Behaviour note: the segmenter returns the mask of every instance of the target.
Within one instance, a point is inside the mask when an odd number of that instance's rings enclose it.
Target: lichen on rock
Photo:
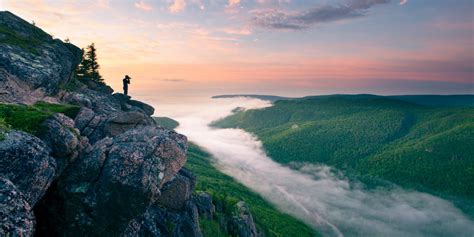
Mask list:
[[[66,84],[70,79],[73,71],[81,59],[82,53],[79,48],[71,44],[64,43],[59,40],[53,38],[43,31],[9,12],[3,11],[0,14],[0,58],[1,69],[0,70],[0,101],[7,102],[15,102],[32,103],[44,97],[53,95],[59,91],[61,85]]]
[[[35,216],[33,215],[33,211],[30,205],[26,200],[24,195],[20,192],[10,180],[2,178],[0,178],[0,218],[1,222],[0,231],[0,236],[32,236],[35,230]]]
[[[5,139],[0,142],[0,177],[6,178],[13,182],[18,189],[24,194],[25,198],[31,206],[34,206],[38,200],[42,197],[53,180],[56,167],[56,163],[53,157],[49,156],[50,149],[44,142],[32,135],[22,132],[12,130],[5,134]]]

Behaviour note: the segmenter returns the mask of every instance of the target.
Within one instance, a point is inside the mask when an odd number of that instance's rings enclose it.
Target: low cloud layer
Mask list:
[[[304,29],[318,24],[366,16],[368,13],[368,9],[376,5],[389,3],[392,0],[349,0],[348,2],[335,5],[325,5],[317,6],[310,10],[304,11],[291,12],[277,9],[266,9],[253,11],[252,21],[254,25],[268,29],[286,29],[295,30]],[[405,4],[408,0],[401,0],[400,4]]]
[[[470,236],[474,231],[474,222],[449,202],[425,193],[404,190],[400,188],[390,189],[365,190],[361,184],[351,181],[327,166],[301,165],[298,170],[293,170],[272,161],[265,153],[256,137],[240,129],[214,129],[207,126],[212,121],[229,115],[235,107],[256,108],[270,106],[269,102],[253,99],[221,99],[184,105],[171,104],[168,106],[160,103],[160,116],[172,116],[180,122],[179,132],[187,135],[189,139],[208,150],[216,159],[218,168],[261,195],[281,210],[302,220],[327,236]]]

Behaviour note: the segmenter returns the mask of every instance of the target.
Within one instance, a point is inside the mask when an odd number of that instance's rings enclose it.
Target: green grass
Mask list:
[[[247,188],[230,177],[222,173],[212,166],[210,155],[203,151],[191,143],[188,152],[188,159],[186,167],[198,176],[197,185],[197,191],[204,191],[213,195],[213,202],[223,207],[225,213],[217,213],[223,215],[231,215],[234,210],[234,206],[238,201],[243,200],[248,204],[250,208],[257,226],[261,230],[268,236],[302,236],[320,236],[317,232],[298,220],[287,214],[283,214],[257,194],[251,191]],[[224,232],[218,228],[217,220],[210,221],[202,220],[201,227],[206,236],[226,236]]]
[[[42,44],[42,40],[47,34],[41,31],[43,33],[36,32],[36,30],[29,33],[32,35],[26,36],[22,35],[12,29],[5,26],[0,26],[0,43],[5,44],[17,46],[30,52],[38,55],[39,53],[37,49]]]
[[[0,121],[4,121],[5,124],[13,129],[19,130],[30,133],[36,135],[40,135],[41,131],[41,123],[55,113],[62,113],[68,116],[68,117],[75,118],[80,108],[80,107],[71,105],[59,104],[51,104],[43,102],[40,102],[30,106],[14,104],[0,104]]]
[[[229,237],[229,236],[225,231],[220,228],[219,223],[215,220],[209,220],[204,218],[200,218],[199,220],[199,224],[204,237]]]
[[[172,130],[179,126],[179,123],[176,121],[170,118],[166,117],[153,117],[153,118],[157,124],[161,126]]]
[[[226,127],[239,127],[255,134],[262,140],[264,146],[270,157],[276,161],[286,164],[294,161],[326,164],[336,167],[364,180],[387,180],[408,188],[412,188],[433,193],[470,199],[474,198],[474,134],[474,108],[470,107],[459,108],[449,107],[423,106],[395,99],[370,95],[351,96],[349,95],[313,97],[295,100],[283,100],[275,102],[274,106],[265,109],[240,112],[216,123],[215,126]],[[417,101],[424,98],[418,96]]]
[[[4,132],[7,132],[10,128],[10,127],[6,122],[4,118],[0,118],[0,141],[1,141],[5,139],[5,135]]]
[[[20,31],[15,30],[15,26],[10,27],[6,25],[0,25],[0,44],[6,44],[19,47],[29,52],[34,54],[39,55],[40,53],[38,49],[44,42],[48,42],[53,40],[51,35],[48,34],[39,28],[33,25],[26,22],[21,22],[21,26],[22,30]],[[16,18],[16,16],[9,12],[3,12],[2,16],[6,19]]]

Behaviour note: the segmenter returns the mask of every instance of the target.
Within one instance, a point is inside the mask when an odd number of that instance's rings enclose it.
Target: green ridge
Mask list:
[[[312,97],[294,100],[284,100],[276,101],[273,107],[257,110],[239,112],[214,124],[220,127],[238,127],[255,134],[261,139],[270,157],[276,161],[286,164],[295,161],[300,162],[323,163],[336,167],[365,180],[382,179],[407,187],[439,194],[470,199],[474,198],[474,107],[429,107],[385,97],[370,95],[336,95],[330,96]],[[421,95],[415,99],[426,101]]]

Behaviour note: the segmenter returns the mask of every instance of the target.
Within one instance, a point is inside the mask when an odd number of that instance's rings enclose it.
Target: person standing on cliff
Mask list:
[[[123,85],[124,95],[128,95],[128,86],[130,83],[130,79],[132,78],[127,75],[125,75],[125,78],[123,80]]]

